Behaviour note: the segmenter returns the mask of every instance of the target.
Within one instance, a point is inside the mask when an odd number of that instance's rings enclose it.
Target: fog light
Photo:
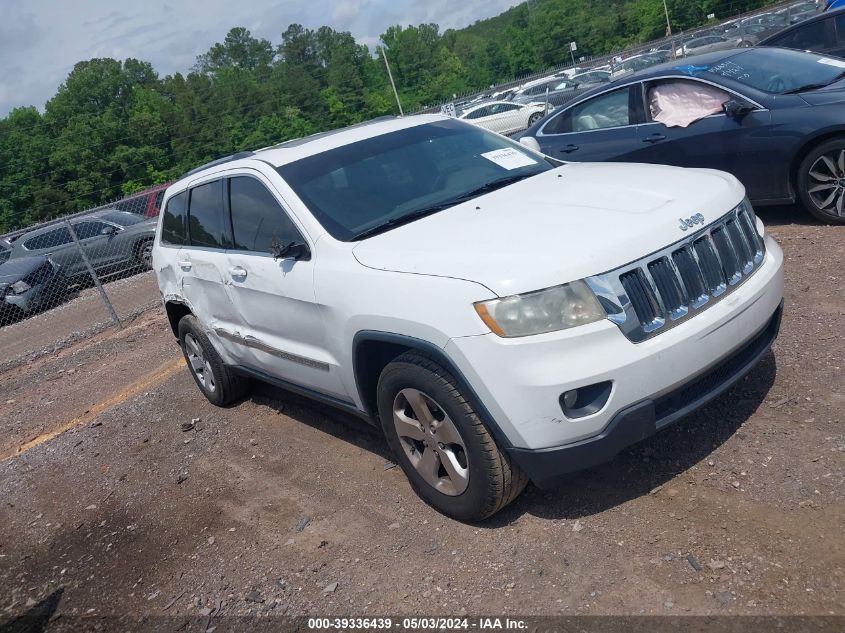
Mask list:
[[[612,388],[612,381],[604,381],[564,392],[559,399],[560,406],[565,416],[570,419],[579,419],[597,413],[607,404]]]

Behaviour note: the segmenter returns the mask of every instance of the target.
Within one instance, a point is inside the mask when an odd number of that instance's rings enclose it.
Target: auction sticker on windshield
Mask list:
[[[537,164],[537,161],[525,154],[515,149],[506,148],[483,153],[482,152],[481,156],[505,169],[510,170]]]
[[[845,60],[836,59],[828,58],[819,58],[818,63],[837,67],[841,68],[845,68]]]

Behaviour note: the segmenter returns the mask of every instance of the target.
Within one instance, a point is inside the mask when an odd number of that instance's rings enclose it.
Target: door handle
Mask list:
[[[240,266],[236,266],[229,269],[229,273],[234,281],[244,281],[247,276],[247,271]]]
[[[192,264],[190,260],[181,260],[183,261],[178,261],[177,264],[182,270],[186,271],[190,271],[192,267]]]
[[[573,144],[569,144],[564,147],[565,148],[559,149],[560,153],[571,153],[578,150],[580,146]]]
[[[664,134],[659,133],[655,133],[643,139],[643,143],[655,143],[663,141],[667,138]]]

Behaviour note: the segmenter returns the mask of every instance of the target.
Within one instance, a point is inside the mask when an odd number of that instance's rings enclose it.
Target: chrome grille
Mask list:
[[[764,259],[765,244],[757,231],[750,205],[745,202],[715,222],[693,235],[665,249],[622,267],[587,280],[608,313],[608,318],[616,324],[631,341],[640,342],[672,327],[702,311],[728,294],[756,271]]]

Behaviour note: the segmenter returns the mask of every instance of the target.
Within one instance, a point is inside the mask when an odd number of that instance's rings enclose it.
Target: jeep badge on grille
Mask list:
[[[686,231],[693,227],[697,225],[704,225],[705,221],[703,214],[699,213],[694,215],[687,219],[679,218],[680,225],[679,227],[682,231]]]

